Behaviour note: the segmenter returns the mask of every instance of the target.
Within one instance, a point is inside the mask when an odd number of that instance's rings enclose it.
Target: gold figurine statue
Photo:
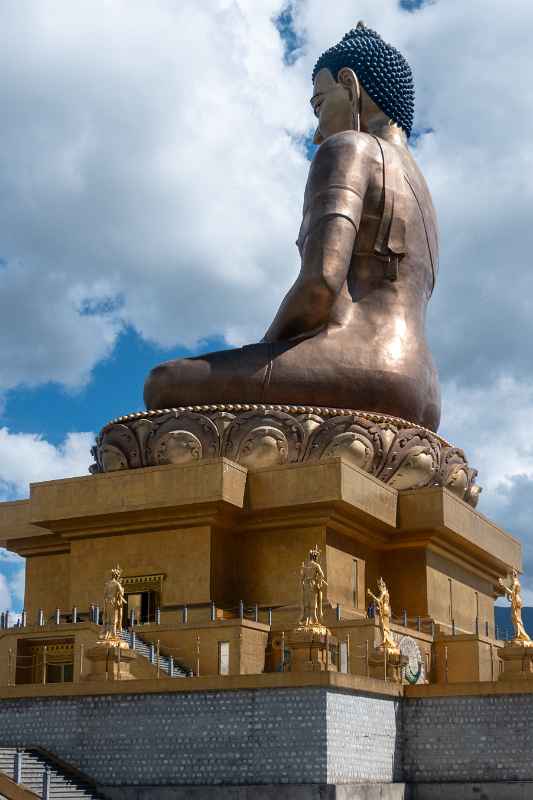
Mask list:
[[[103,639],[115,642],[120,641],[120,633],[122,626],[123,607],[125,598],[124,589],[120,581],[122,571],[118,565],[111,570],[111,578],[106,581],[104,588],[103,622],[104,626]]]
[[[503,592],[511,604],[511,613],[515,634],[513,644],[525,647],[533,647],[533,642],[526,631],[522,619],[522,610],[523,602],[521,594],[521,585],[518,576],[517,570],[512,570],[511,585],[509,588],[500,577],[497,581]]]
[[[323,617],[323,586],[328,586],[322,568],[318,562],[320,551],[317,544],[313,549],[310,550],[308,559],[302,563],[301,572],[302,600],[302,614],[299,628],[314,628],[321,631],[325,630],[322,623]]]
[[[382,639],[379,649],[387,652],[387,655],[398,654],[400,652],[398,644],[394,639],[390,627],[391,615],[390,596],[386,584],[381,576],[377,583],[379,592],[378,596],[374,595],[369,588],[367,593],[374,601],[376,605],[379,617]]]

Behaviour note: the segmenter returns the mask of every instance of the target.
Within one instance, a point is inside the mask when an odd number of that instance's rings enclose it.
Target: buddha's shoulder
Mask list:
[[[342,157],[359,157],[365,154],[371,156],[375,153],[379,152],[379,145],[373,135],[364,132],[350,131],[342,131],[327,138],[320,146],[315,156],[315,159],[324,159],[331,158],[336,159]]]

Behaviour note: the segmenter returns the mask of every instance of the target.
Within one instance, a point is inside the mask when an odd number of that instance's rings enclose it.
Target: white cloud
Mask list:
[[[283,46],[272,21],[283,5],[282,0],[263,0],[261,4],[215,0],[200,4],[193,0],[116,1],[112,4],[83,0],[70,4],[57,0],[23,1],[0,6],[0,21],[6,43],[0,54],[0,102],[3,108],[3,146],[0,152],[0,256],[6,263],[0,270],[0,291],[5,302],[0,387],[56,380],[71,386],[85,382],[92,367],[108,354],[122,325],[131,324],[146,338],[167,345],[180,342],[190,346],[209,335],[222,334],[235,341],[261,335],[275,303],[297,268],[296,239],[306,169],[306,157],[290,135],[302,135],[311,119],[302,77],[283,66]]]
[[[36,434],[22,433],[10,433],[7,428],[0,428],[0,500],[11,499],[27,496],[29,483],[34,482],[88,474],[88,467],[90,463],[90,448],[94,440],[94,433],[69,433],[62,444],[56,447]],[[0,561],[6,558],[0,555]]]
[[[9,589],[6,577],[0,573],[0,611],[3,611],[11,609],[12,605],[11,593]]]
[[[15,572],[15,573],[9,581],[9,587],[12,597],[12,607],[22,608],[24,600],[25,584],[25,569],[21,568]]]

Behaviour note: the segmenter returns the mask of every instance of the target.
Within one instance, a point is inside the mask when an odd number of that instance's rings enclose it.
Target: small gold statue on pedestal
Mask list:
[[[120,635],[122,629],[123,607],[125,599],[124,589],[120,581],[122,575],[122,571],[118,565],[111,570],[111,578],[106,581],[104,588],[103,622],[104,628],[101,638],[112,643],[120,644],[122,641]]]
[[[525,647],[533,647],[533,642],[527,633],[523,624],[522,617],[522,609],[523,603],[521,593],[521,585],[518,576],[517,570],[512,570],[511,585],[509,588],[500,577],[498,583],[504,594],[511,603],[511,613],[515,636],[513,640],[513,644]]]
[[[511,583],[508,587],[500,577],[498,581],[499,586],[511,604],[511,614],[515,637],[510,641],[506,642],[499,653],[503,663],[503,669],[499,677],[500,680],[516,680],[533,679],[533,642],[526,631],[522,619],[522,609],[523,603],[521,593],[521,587],[517,570],[513,570],[511,576]]]
[[[319,548],[316,544],[309,552],[308,559],[302,563],[301,571],[302,601],[302,610],[299,628],[312,628],[315,632],[325,634],[326,630],[322,622],[323,618],[323,586],[327,586],[323,570],[318,561],[320,554]]]
[[[408,660],[401,655],[399,644],[394,639],[391,629],[391,610],[389,593],[386,584],[381,576],[377,583],[379,594],[375,596],[369,588],[368,594],[374,602],[378,614],[382,641],[369,657],[369,663],[373,677],[400,682],[402,678],[402,668]]]
[[[88,680],[118,680],[130,679],[134,678],[130,673],[131,662],[136,659],[136,654],[121,637],[123,614],[123,608],[125,597],[124,589],[120,581],[122,573],[118,565],[111,570],[111,577],[105,582],[104,589],[103,620],[103,630],[95,646],[88,650],[86,654],[93,666],[87,677]]]
[[[332,662],[331,655],[332,648],[337,645],[337,641],[323,623],[323,589],[327,584],[323,570],[319,562],[320,551],[318,545],[309,551],[308,559],[302,563],[300,572],[301,590],[301,614],[300,621],[297,627],[289,636],[289,645],[291,652],[291,671],[337,671],[337,666]]]
[[[367,590],[370,597],[374,600],[377,609],[382,637],[382,641],[378,648],[381,650],[386,651],[388,655],[399,654],[400,650],[397,642],[395,641],[390,628],[391,615],[390,598],[388,590],[383,578],[379,577],[378,584],[379,596],[374,595],[370,589]]]

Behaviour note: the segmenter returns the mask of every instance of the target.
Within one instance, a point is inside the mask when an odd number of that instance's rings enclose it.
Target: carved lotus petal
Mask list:
[[[288,445],[286,437],[279,429],[269,426],[259,426],[251,431],[242,441],[238,454],[238,462],[251,469],[257,469],[286,463],[288,458]]]
[[[108,444],[104,444],[100,449],[99,456],[104,472],[109,472],[128,469],[128,462],[124,453],[116,446]]]
[[[369,440],[351,431],[336,435],[323,452],[322,458],[335,457],[342,457],[349,463],[366,471],[370,471],[374,457],[374,450]]]
[[[417,488],[429,485],[434,473],[434,461],[432,453],[422,447],[414,447],[405,457],[400,466],[388,481],[389,485],[398,490]]]
[[[160,437],[154,450],[154,460],[156,464],[188,464],[199,460],[202,456],[202,444],[198,437],[188,431],[182,430],[175,430],[167,433]]]

